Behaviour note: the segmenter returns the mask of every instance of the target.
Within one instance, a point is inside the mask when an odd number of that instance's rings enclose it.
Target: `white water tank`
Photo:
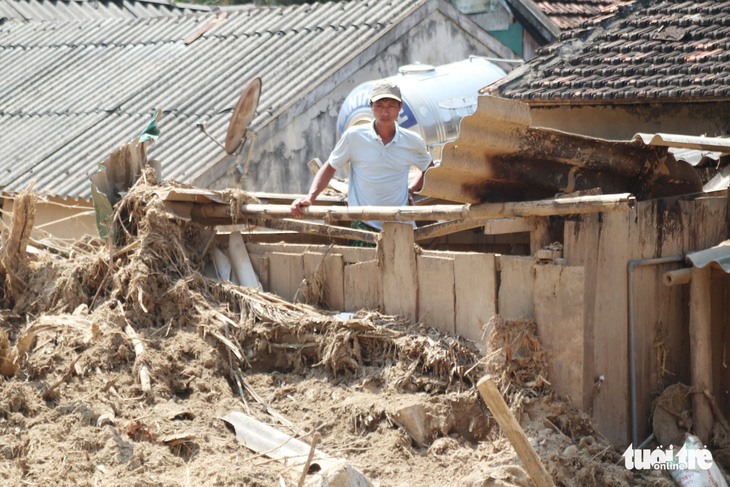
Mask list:
[[[442,148],[444,144],[457,138],[460,122],[462,118],[475,112],[477,107],[478,90],[494,81],[506,76],[505,71],[486,59],[471,55],[469,59],[445,65],[437,66],[414,64],[401,67],[397,75],[386,78],[397,83],[401,90],[403,105],[398,120],[400,126],[420,133],[429,149],[434,160],[440,160]],[[338,116],[337,128],[340,136],[347,128],[357,124],[370,122],[373,118],[369,103],[369,97],[372,86],[377,80],[373,80],[361,84],[351,91],[343,103]]]

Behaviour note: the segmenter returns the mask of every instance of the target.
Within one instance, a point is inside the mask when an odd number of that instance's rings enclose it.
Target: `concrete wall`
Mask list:
[[[349,70],[345,67],[307,95],[277,120],[262,129],[252,151],[246,179],[240,178],[234,167],[236,162],[231,158],[226,163],[230,169],[224,176],[211,183],[200,181],[212,188],[239,186],[252,191],[285,192],[306,192],[313,178],[305,164],[315,156],[325,162],[337,142],[336,121],[341,104],[352,89],[363,82],[396,74],[400,66],[419,62],[423,64],[441,65],[465,59],[470,55],[497,57],[509,56],[510,51],[450,6],[439,2],[438,7],[428,12],[417,11],[399,27],[399,33],[394,31],[385,35],[350,62]],[[451,16],[464,19],[463,25],[456,25]],[[298,114],[296,108],[302,106],[307,107]]]
[[[534,125],[552,128],[574,133],[616,140],[630,140],[637,132],[654,133],[672,133],[690,135],[720,136],[730,134],[730,102],[709,102],[707,103],[675,103],[598,106],[571,106],[548,107],[532,106],[531,111]]]

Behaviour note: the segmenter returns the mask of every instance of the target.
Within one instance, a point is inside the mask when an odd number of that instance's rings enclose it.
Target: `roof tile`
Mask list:
[[[724,74],[730,72],[730,1],[718,2],[711,0],[688,1],[666,0],[639,0],[631,2],[613,2],[614,12],[599,23],[597,17],[583,25],[581,32],[572,32],[562,40],[541,51],[540,56],[531,61],[532,71],[513,74],[490,91],[506,97],[545,102],[549,100],[625,100],[681,98],[724,97],[730,95],[730,78]],[[575,1],[569,2],[541,2],[539,6],[549,3],[551,11],[586,11],[598,2]],[[574,6],[568,9],[567,4],[580,4],[581,8]]]

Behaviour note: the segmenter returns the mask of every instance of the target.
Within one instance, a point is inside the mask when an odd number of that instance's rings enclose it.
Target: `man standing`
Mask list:
[[[345,131],[326,163],[318,171],[307,195],[294,201],[291,206],[292,215],[301,219],[303,207],[309,206],[325,188],[338,169],[342,169],[349,161],[350,167],[348,194],[348,205],[353,206],[403,206],[412,203],[412,193],[422,188],[425,171],[433,164],[422,137],[416,133],[399,127],[396,120],[403,104],[399,87],[391,81],[379,81],[373,86],[369,102],[375,119],[372,123],[353,126]],[[421,170],[421,176],[408,187],[408,177],[410,166],[414,166]],[[382,221],[368,221],[362,223],[370,230],[382,230]]]

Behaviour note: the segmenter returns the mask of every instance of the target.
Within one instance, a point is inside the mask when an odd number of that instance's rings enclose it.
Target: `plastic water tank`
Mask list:
[[[459,124],[462,118],[475,112],[477,107],[478,90],[488,84],[505,76],[505,71],[486,59],[471,55],[469,59],[436,67],[417,64],[402,66],[397,75],[386,78],[395,81],[401,88],[403,104],[398,120],[400,126],[420,133],[430,150],[433,158],[437,161],[441,156],[441,149],[446,142],[457,139]],[[346,98],[339,112],[337,126],[340,135],[351,126],[372,121],[372,112],[369,105],[369,97],[372,86],[378,79],[359,84]]]

